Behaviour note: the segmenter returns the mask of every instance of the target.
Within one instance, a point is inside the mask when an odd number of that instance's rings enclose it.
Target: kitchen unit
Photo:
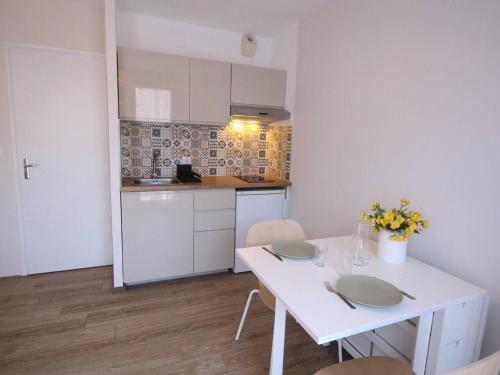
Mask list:
[[[169,279],[199,274],[226,271],[235,267],[235,227],[242,239],[244,227],[237,227],[237,219],[247,224],[242,215],[250,215],[249,206],[242,204],[240,198],[246,203],[255,204],[255,198],[262,204],[258,207],[253,205],[253,210],[258,209],[269,215],[271,207],[277,215],[283,218],[285,187],[291,184],[287,181],[277,180],[249,183],[234,177],[203,177],[201,183],[178,183],[170,185],[143,185],[133,184],[134,179],[124,181],[121,194],[122,211],[123,264],[124,282],[129,285]],[[270,207],[262,207],[263,203],[270,203]],[[236,203],[237,195],[240,202],[239,209]]]
[[[285,188],[269,188],[265,189],[243,189],[237,191],[236,206],[236,249],[246,247],[246,239],[248,231],[252,225],[260,221],[275,220],[287,218],[287,193]],[[234,271],[235,273],[251,271],[238,257],[235,257]]]
[[[234,266],[234,239],[235,217],[235,189],[216,189],[218,190],[194,191],[194,260],[193,273],[200,273],[221,270],[227,270]]]
[[[128,284],[182,276],[193,273],[193,194],[189,192],[159,191],[147,192],[138,192],[122,193],[122,225],[124,282]]]
[[[211,123],[228,123],[230,115],[230,95],[231,67],[230,63],[193,58],[189,58],[190,77],[189,84],[189,101],[190,107],[189,118],[190,122]]]
[[[232,64],[231,95],[231,104],[242,104],[252,106],[265,106],[283,108],[285,105],[286,72],[281,70],[237,64]]]
[[[276,120],[288,119],[290,114],[285,110],[286,71],[275,69],[237,64],[148,51],[137,49],[118,47],[118,69],[119,115],[120,119],[209,124],[227,124],[231,115],[239,116],[241,110],[244,119],[249,109],[253,109],[252,120],[269,122]]]
[[[189,58],[181,56],[160,53],[127,48],[118,48],[118,79],[119,101],[119,114],[120,118],[151,120],[163,119],[173,121],[189,121],[189,85],[190,79]]]
[[[431,336],[429,352],[428,366],[425,373],[439,373],[471,363],[478,357],[485,315],[488,307],[488,298],[482,295],[478,295],[464,302],[457,303],[435,314],[433,324],[442,328],[441,333]],[[418,319],[415,318],[345,338],[342,346],[355,358],[374,356],[387,356],[399,359],[411,365],[417,333]]]

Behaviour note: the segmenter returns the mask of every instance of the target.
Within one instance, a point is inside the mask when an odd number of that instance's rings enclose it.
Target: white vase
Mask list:
[[[407,247],[408,241],[398,241],[390,239],[392,232],[385,229],[381,229],[379,233],[378,241],[377,246],[377,254],[378,258],[386,262],[390,263],[401,264],[405,262],[407,253]]]

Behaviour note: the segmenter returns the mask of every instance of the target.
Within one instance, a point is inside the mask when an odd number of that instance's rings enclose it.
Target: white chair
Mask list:
[[[268,245],[276,241],[285,239],[298,240],[305,240],[305,235],[303,229],[295,220],[273,220],[256,223],[248,231],[246,242],[246,246],[249,247],[264,245]],[[273,311],[275,307],[275,296],[259,281],[259,288],[252,290],[249,294],[240,323],[235,339],[238,342],[252,298],[257,293],[264,304]],[[339,362],[342,362],[342,347],[341,340],[338,340]]]
[[[446,372],[439,374],[442,375],[498,375],[500,372],[500,350],[495,353],[479,361],[464,367]]]
[[[352,360],[330,366],[317,371],[314,375],[413,375],[415,374],[406,363],[392,358],[384,357],[370,357],[366,358]],[[464,367],[439,374],[441,375],[499,375],[500,371],[500,351],[499,351],[479,361]]]

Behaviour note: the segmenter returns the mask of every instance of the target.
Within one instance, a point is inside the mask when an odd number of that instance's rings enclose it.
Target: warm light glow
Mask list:
[[[230,129],[234,131],[243,132],[243,131],[252,132],[258,131],[260,123],[257,121],[245,121],[237,119],[233,119],[229,124]]]
[[[232,120],[230,123],[232,130],[237,131],[242,131],[243,129],[243,122],[239,120]]]
[[[259,123],[256,121],[250,121],[246,123],[248,124],[247,129],[250,131],[255,132],[259,130]]]

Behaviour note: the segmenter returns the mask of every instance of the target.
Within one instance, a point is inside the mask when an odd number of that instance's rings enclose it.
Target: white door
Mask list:
[[[9,63],[17,158],[27,270],[29,274],[64,270],[110,264],[112,260],[110,217],[109,161],[106,113],[105,61],[103,56],[83,53],[23,47],[10,47],[9,52]],[[39,165],[31,169],[31,179],[25,179],[23,168],[23,158],[28,158],[31,162]]]

